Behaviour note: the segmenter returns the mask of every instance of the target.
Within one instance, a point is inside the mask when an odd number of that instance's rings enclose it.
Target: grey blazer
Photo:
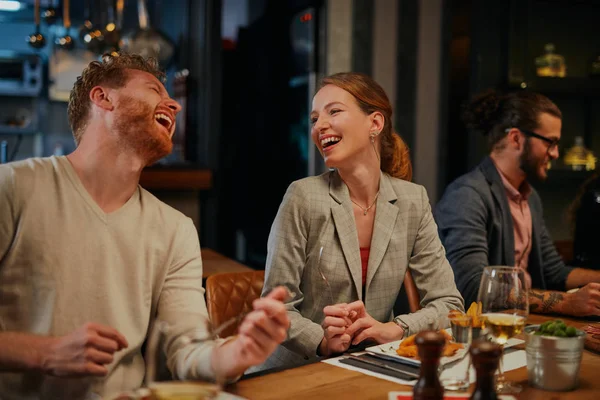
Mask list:
[[[477,300],[480,280],[484,267],[490,265],[515,265],[514,253],[515,249],[513,221],[505,189],[501,178],[491,158],[487,156],[474,170],[460,177],[449,185],[435,209],[435,218],[439,228],[439,235],[446,249],[448,258],[454,271],[457,285],[468,305]],[[531,250],[528,261],[528,268],[534,288],[565,291],[567,277],[573,268],[566,266],[557,252],[544,223],[542,203],[536,191],[532,190],[528,200],[532,219],[532,235]]]
[[[378,321],[387,322],[393,319],[393,306],[401,288],[406,270],[410,268],[420,295],[422,309],[414,314],[397,316],[398,321],[408,327],[408,335],[427,328],[430,321],[443,328],[448,324],[446,316],[451,309],[464,309],[463,300],[455,285],[453,273],[439,239],[426,192],[423,187],[382,173],[369,258],[364,300],[363,296],[361,263],[357,231],[348,189],[335,170],[318,176],[306,178],[292,183],[287,190],[272,227],[269,238],[265,280],[263,295],[279,285],[286,286],[297,295],[287,306],[291,324],[288,338],[258,370],[279,367],[290,367],[317,360],[316,350],[324,335],[321,325],[324,318],[323,308],[333,303],[351,302],[360,299],[364,301],[369,314]],[[319,268],[329,283],[331,291],[322,277]],[[322,246],[323,253],[319,264],[319,254]]]

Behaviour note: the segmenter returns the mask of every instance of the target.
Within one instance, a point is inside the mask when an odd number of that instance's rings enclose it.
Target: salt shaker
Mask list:
[[[482,340],[477,340],[472,342],[470,350],[473,365],[476,372],[476,387],[470,398],[472,400],[497,400],[498,398],[495,389],[495,381],[494,377],[502,354],[502,347],[495,343]]]
[[[418,334],[415,339],[415,342],[418,347],[418,353],[421,360],[420,376],[413,389],[413,398],[416,400],[443,400],[444,390],[439,380],[438,374],[438,370],[440,359],[445,343],[445,336],[435,331],[425,331]]]

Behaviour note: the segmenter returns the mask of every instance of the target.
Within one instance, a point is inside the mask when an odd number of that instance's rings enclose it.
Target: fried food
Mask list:
[[[446,342],[446,344],[453,339],[451,335],[445,330],[441,330],[437,332],[441,333],[444,337]]]
[[[482,303],[480,302],[473,302],[470,306],[466,313],[466,315],[471,316],[472,318],[472,327],[477,328],[482,328],[483,326],[483,320],[481,316],[482,312]]]
[[[448,318],[452,319],[464,315],[470,316],[472,319],[472,328],[483,328],[483,318],[481,317],[482,311],[482,302],[473,302],[468,309],[466,313],[462,313],[461,311],[457,310],[451,310],[448,314]],[[458,321],[458,325],[465,326],[459,322]]]
[[[416,348],[415,340],[416,334],[412,334],[414,335],[411,335],[400,343],[399,347],[401,348],[404,347],[408,347],[415,346]]]
[[[418,358],[418,354],[417,347],[416,345],[413,345],[409,346],[403,346],[405,347],[399,346],[396,352],[399,356],[400,356],[412,358]]]
[[[447,341],[442,354],[443,357],[449,357],[454,355],[459,349],[463,349],[464,348],[463,344],[454,342],[451,342]]]
[[[413,334],[401,342],[396,352],[400,356],[418,359],[418,349],[415,340],[416,334]],[[444,336],[445,340],[445,346],[443,350],[442,357],[448,357],[453,356],[458,350],[464,348],[462,344],[453,342],[452,337],[449,333],[444,330],[438,331]]]

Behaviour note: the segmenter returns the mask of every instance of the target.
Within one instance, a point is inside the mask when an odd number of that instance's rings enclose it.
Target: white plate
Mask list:
[[[415,365],[420,365],[420,360],[408,357],[400,356],[395,352],[402,340],[398,340],[384,344],[367,347],[365,350],[369,352],[381,354],[388,356],[394,357]],[[442,357],[440,360],[440,365],[446,364],[463,358],[468,349],[459,349],[453,356],[447,357]],[[524,340],[514,338],[510,338],[504,346],[505,349],[524,343]],[[451,329],[447,327],[446,331],[451,334]]]

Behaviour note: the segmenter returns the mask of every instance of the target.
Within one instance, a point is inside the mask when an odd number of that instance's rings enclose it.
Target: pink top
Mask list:
[[[529,254],[531,250],[532,234],[532,220],[530,208],[528,202],[528,198],[531,192],[531,187],[525,180],[519,189],[515,189],[501,171],[497,168],[502,180],[506,191],[514,226],[514,240],[515,248],[514,252],[515,266],[527,271]]]

